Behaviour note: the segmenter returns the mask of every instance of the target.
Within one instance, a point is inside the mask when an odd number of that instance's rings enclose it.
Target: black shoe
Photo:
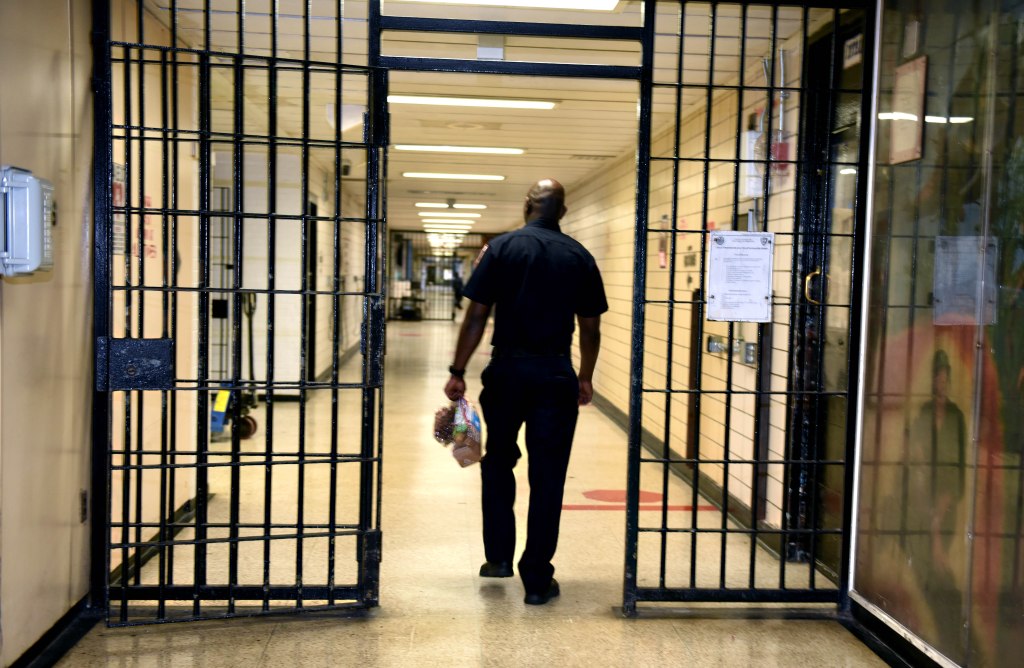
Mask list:
[[[494,563],[487,561],[480,568],[479,574],[481,577],[500,578],[513,577],[513,571],[510,562],[500,562]]]
[[[524,603],[528,605],[542,605],[548,603],[551,599],[560,596],[560,589],[558,583],[553,577],[545,593],[528,593],[524,599]]]

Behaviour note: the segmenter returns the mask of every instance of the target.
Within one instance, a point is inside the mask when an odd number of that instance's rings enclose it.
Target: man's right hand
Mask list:
[[[466,387],[465,380],[454,376],[451,376],[444,389],[445,394],[450,400],[455,401],[462,398],[464,396]]]
[[[593,390],[592,381],[588,380],[579,380],[578,406],[584,406],[590,404],[593,398]]]

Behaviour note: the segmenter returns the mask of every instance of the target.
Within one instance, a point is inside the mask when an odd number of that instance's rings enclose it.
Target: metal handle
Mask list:
[[[823,288],[822,295],[825,300],[827,296],[830,279],[826,273],[825,275],[821,267],[817,268],[806,276],[804,282],[804,296],[806,301],[814,305],[822,305],[824,302],[816,300],[811,297],[811,284],[815,276],[823,276],[825,281]]]

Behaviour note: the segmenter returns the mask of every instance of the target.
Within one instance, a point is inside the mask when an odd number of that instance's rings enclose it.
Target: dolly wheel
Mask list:
[[[252,416],[245,415],[240,418],[238,422],[239,436],[242,439],[249,439],[256,433],[258,424]]]

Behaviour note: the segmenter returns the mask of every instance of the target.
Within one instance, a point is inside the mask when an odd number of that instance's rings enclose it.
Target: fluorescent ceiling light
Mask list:
[[[472,225],[471,223],[457,224],[440,224],[436,222],[423,221],[424,228],[443,229],[451,229],[466,230],[471,229]]]
[[[948,118],[940,116],[925,116],[925,122],[937,124],[960,124],[972,122],[974,119],[971,117],[950,117]]]
[[[473,174],[432,173],[422,172],[403,172],[403,177],[410,178],[432,179],[445,180],[468,180],[491,181],[503,181],[506,177],[499,175]]]
[[[428,96],[398,95],[388,95],[389,104],[412,104],[442,106],[477,107],[520,109],[528,109],[549,110],[555,108],[555,102],[534,100],[483,98]]]
[[[480,218],[481,214],[477,213],[457,212],[447,212],[426,211],[422,212],[418,212],[418,216],[425,217],[452,218]]]
[[[844,175],[852,175],[857,173],[857,170],[854,168],[844,168],[839,171],[839,174]]]
[[[432,218],[420,220],[425,224],[430,223],[444,225],[471,225],[475,223],[475,220],[450,219],[442,218],[440,219]]]
[[[524,149],[514,148],[486,147],[454,146],[442,145],[395,145],[394,149],[405,151],[434,152],[479,154],[512,155],[521,155],[525,153]]]
[[[467,204],[453,203],[450,208],[459,209],[469,209],[482,210],[487,209],[487,205],[481,204]],[[419,208],[440,208],[444,209],[449,208],[449,204],[436,202],[418,202],[414,205]]]
[[[878,114],[878,118],[881,120],[899,120],[916,121],[920,118],[916,115],[903,112],[883,112]]]
[[[549,9],[571,9],[589,11],[612,11],[616,6],[619,0],[488,0],[404,0],[404,2],[416,2],[423,3],[469,5],[492,6]]]

